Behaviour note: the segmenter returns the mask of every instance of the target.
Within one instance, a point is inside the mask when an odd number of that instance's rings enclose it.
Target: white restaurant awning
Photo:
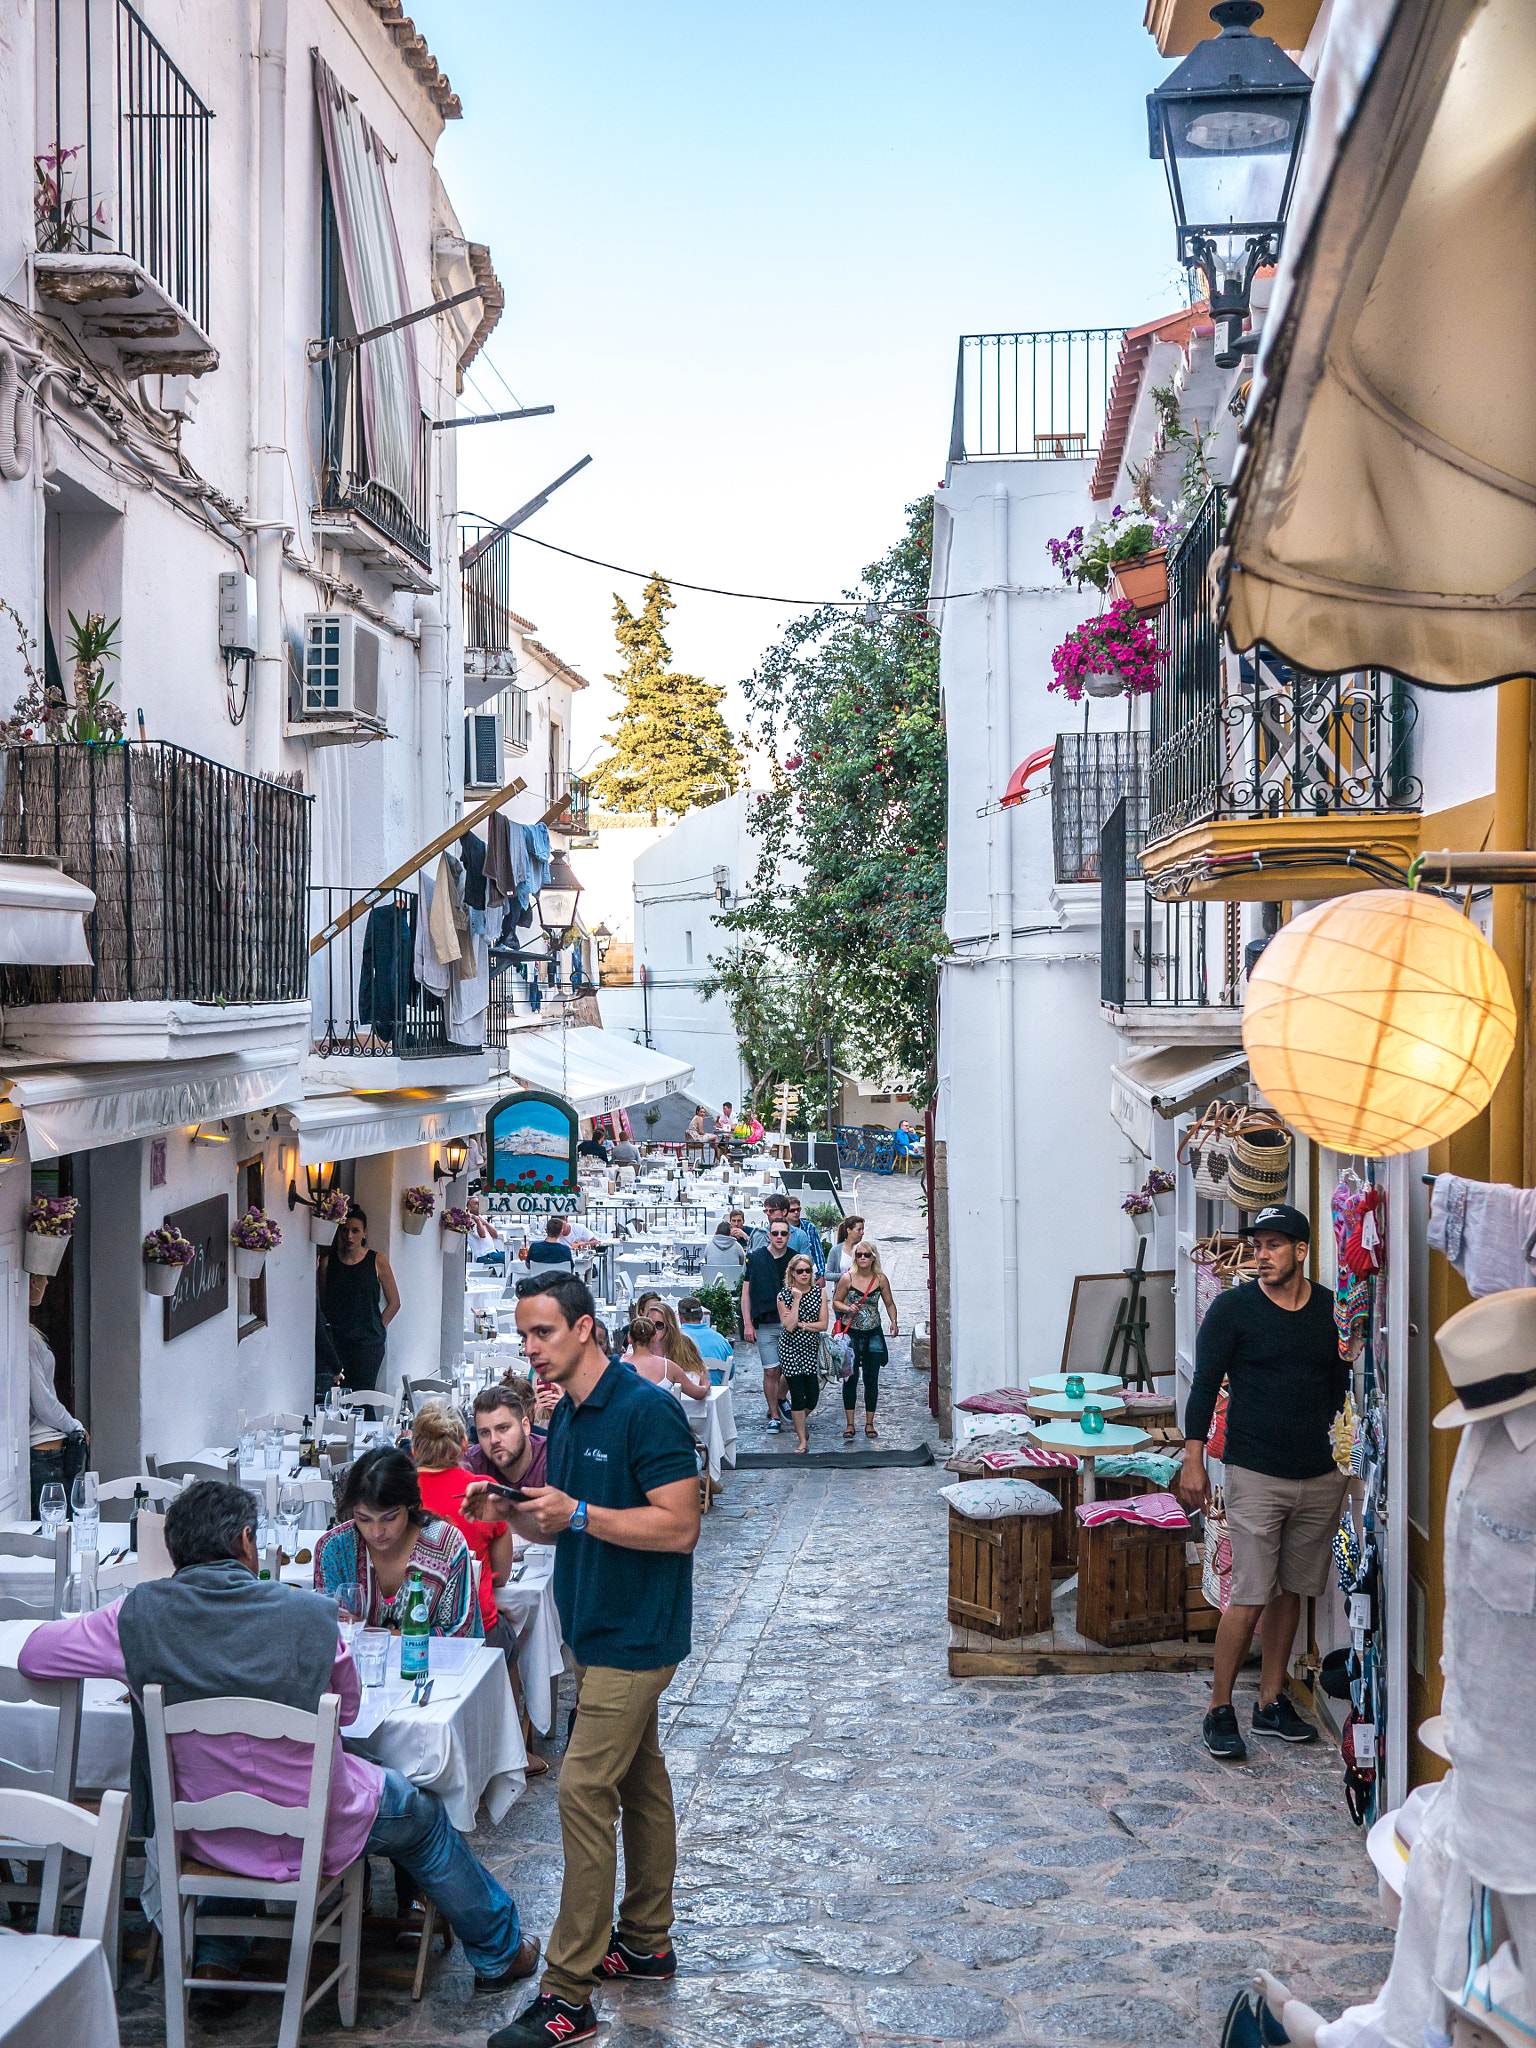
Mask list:
[[[23,1112],[32,1156],[39,1157],[87,1150],[252,1112],[295,1099],[303,1087],[297,1062],[248,1054],[199,1060],[72,1067],[25,1068],[11,1074],[7,1086],[8,1100]]]
[[[95,909],[95,893],[46,860],[0,859],[0,963],[26,965],[91,965],[91,959],[82,920]]]
[[[471,1136],[482,1130],[489,1107],[514,1084],[503,1080],[453,1089],[368,1092],[340,1091],[293,1101],[291,1112],[298,1130],[300,1163],[312,1164],[370,1156]]]
[[[1241,649],[1261,641],[1312,672],[1378,667],[1439,687],[1471,687],[1536,670],[1536,167],[1536,9],[1529,0],[1356,0],[1334,9],[1312,99],[1309,130],[1246,424],[1225,546],[1212,561],[1224,626]]]
[[[1247,1075],[1246,1057],[1241,1048],[1214,1052],[1207,1046],[1179,1046],[1148,1051],[1111,1067],[1111,1116],[1143,1154],[1151,1159],[1153,1149],[1154,1115],[1169,1120],[1186,1108],[1209,1101]]]
[[[511,1075],[525,1087],[566,1097],[581,1117],[600,1115],[632,1104],[654,1100],[682,1089],[693,1078],[693,1065],[594,1026],[565,1029],[520,1030],[509,1035],[507,1054]]]

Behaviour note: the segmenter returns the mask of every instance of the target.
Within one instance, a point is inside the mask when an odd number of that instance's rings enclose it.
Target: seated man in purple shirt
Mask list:
[[[473,1420],[477,1441],[468,1448],[462,1462],[471,1471],[504,1486],[525,1489],[545,1486],[546,1436],[532,1433],[535,1392],[530,1380],[510,1378],[477,1393],[473,1405]]]
[[[21,1647],[17,1665],[35,1678],[99,1677],[126,1682],[133,1698],[132,1825],[134,1834],[154,1833],[141,1699],[146,1684],[162,1684],[168,1705],[225,1695],[265,1699],[313,1714],[327,1691],[340,1697],[343,1728],[357,1717],[361,1689],[351,1655],[338,1641],[336,1603],[319,1594],[260,1581],[255,1543],[256,1503],[249,1493],[225,1482],[201,1481],[181,1492],[166,1509],[165,1536],[175,1575],[139,1585],[112,1607],[37,1626]],[[403,1869],[460,1934],[479,1989],[495,1990],[534,1974],[539,1942],[521,1937],[516,1905],[467,1848],[438,1801],[397,1773],[337,1747],[323,1869],[328,1876],[342,1872],[362,1853],[386,1856]],[[244,1789],[302,1810],[309,1798],[312,1749],[291,1741],[180,1734],[170,1740],[179,1796],[193,1802]],[[299,1878],[299,1840],[236,1830],[183,1835],[188,1853],[231,1874],[292,1882]],[[241,1937],[201,1937],[193,1974],[213,1984],[239,1977],[250,1942]],[[227,1902],[204,1898],[200,1910],[217,1911]]]

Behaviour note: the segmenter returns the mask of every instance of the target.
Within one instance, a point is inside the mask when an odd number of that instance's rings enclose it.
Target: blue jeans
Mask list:
[[[414,1786],[397,1771],[386,1768],[379,1807],[364,1853],[387,1857],[404,1869],[452,1926],[478,1976],[497,1977],[509,1967],[522,1937],[515,1903],[477,1859],[448,1820],[445,1809],[433,1795]],[[250,1952],[249,1937],[206,1936],[198,1939],[195,1962],[239,1970]],[[251,1912],[250,1901],[201,1897],[199,1911],[234,1915]]]

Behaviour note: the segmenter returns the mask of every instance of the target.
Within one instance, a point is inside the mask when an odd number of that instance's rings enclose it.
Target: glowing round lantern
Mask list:
[[[1490,945],[1467,919],[1439,897],[1404,891],[1369,891],[1329,901],[1286,924],[1267,944],[1250,978],[1242,1032],[1252,1079],[1289,1124],[1316,1142],[1341,1152],[1380,1157],[1419,1149],[1449,1136],[1485,1108],[1514,1047],[1515,1013],[1504,968]]]

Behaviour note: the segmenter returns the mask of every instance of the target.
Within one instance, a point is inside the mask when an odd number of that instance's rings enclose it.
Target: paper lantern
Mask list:
[[[1382,1157],[1426,1147],[1460,1128],[1486,1106],[1514,1047],[1515,1013],[1504,968],[1490,945],[1466,918],[1439,897],[1406,891],[1369,891],[1329,901],[1286,924],[1267,944],[1250,978],[1242,1031],[1252,1079],[1289,1124],[1313,1140],[1340,1152]]]

